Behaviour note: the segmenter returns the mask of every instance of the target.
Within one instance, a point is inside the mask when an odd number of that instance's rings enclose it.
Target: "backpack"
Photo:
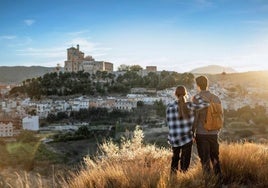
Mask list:
[[[222,105],[220,103],[216,103],[212,100],[205,100],[211,104],[207,107],[207,113],[206,118],[204,124],[204,128],[208,131],[218,130],[222,128],[223,126],[223,112]],[[202,96],[202,98],[206,99],[206,97]]]

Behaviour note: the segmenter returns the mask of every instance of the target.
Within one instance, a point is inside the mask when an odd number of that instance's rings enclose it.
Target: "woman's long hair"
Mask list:
[[[185,87],[183,86],[178,86],[176,89],[175,95],[177,96],[178,100],[178,106],[179,118],[188,119],[189,119],[190,115],[188,114],[190,113],[188,107],[187,109],[186,98],[185,100],[187,93],[187,91]]]

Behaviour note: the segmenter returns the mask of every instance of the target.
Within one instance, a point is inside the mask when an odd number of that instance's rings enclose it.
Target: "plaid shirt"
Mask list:
[[[190,111],[190,115],[189,119],[181,119],[183,118],[179,115],[178,108],[178,101],[175,101],[167,106],[166,113],[166,119],[167,125],[169,128],[168,140],[172,147],[177,147],[182,146],[192,141],[192,137],[193,135],[192,130],[194,119],[194,110],[200,109],[208,106],[209,104],[204,101],[199,95],[194,96],[194,100],[198,101],[198,105],[191,102],[187,102],[187,106]]]

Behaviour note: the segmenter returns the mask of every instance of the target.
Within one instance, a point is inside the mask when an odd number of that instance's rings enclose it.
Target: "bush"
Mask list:
[[[87,138],[91,135],[89,130],[87,126],[83,126],[79,127],[77,131],[74,133],[79,136],[83,136]]]
[[[238,130],[240,131],[235,131],[235,134],[241,136],[239,137],[244,138],[249,137],[254,135],[255,134],[251,131],[249,130]]]

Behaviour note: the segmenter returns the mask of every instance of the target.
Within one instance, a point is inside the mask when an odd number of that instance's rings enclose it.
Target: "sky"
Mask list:
[[[196,68],[209,65],[218,65],[232,68],[239,72],[268,70],[268,0],[262,0],[0,0],[0,66],[37,66],[54,67],[59,63],[63,68],[67,55],[67,49],[78,44],[81,51],[99,61],[107,61],[114,64],[114,69],[123,64],[130,65],[139,65],[144,68],[148,66],[157,66],[158,71],[164,70],[180,72],[188,72]]]

